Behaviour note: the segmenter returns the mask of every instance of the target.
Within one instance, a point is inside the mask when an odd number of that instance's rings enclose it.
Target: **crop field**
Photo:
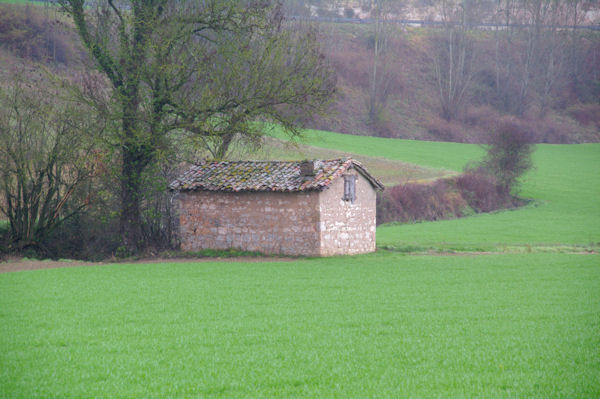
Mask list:
[[[0,346],[1,352],[0,397],[65,397],[220,397],[224,398],[273,397],[425,397],[540,397],[592,398],[600,395],[599,333],[600,272],[596,255],[545,254],[435,257],[382,253],[346,258],[300,260],[291,262],[121,265],[8,273],[0,277]]]
[[[370,255],[284,261],[124,264],[29,271],[0,274],[0,398],[164,397],[267,398],[278,397],[373,398],[600,398],[600,190],[600,144],[582,145],[539,145],[534,156],[536,168],[524,179],[522,195],[533,200],[524,208],[440,222],[381,226],[377,231],[380,250]],[[431,175],[452,173],[484,154],[481,148],[472,145],[395,140],[310,132],[304,145],[365,156],[365,163],[384,157],[392,169],[410,161]]]

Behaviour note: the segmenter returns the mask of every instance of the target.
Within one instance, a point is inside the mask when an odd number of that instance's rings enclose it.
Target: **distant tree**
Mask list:
[[[34,79],[30,73],[26,78],[20,73],[11,76],[11,82],[3,82],[0,88],[0,166],[0,211],[9,220],[11,248],[18,250],[28,247],[43,249],[45,238],[64,221],[81,211],[86,205],[85,198],[95,167],[91,134],[100,130],[102,126],[82,108],[61,100],[61,93],[55,89],[44,89],[45,82]]]
[[[575,87],[584,87],[582,100],[588,100],[589,88],[595,86],[587,79],[590,75],[586,69],[590,63],[586,59],[597,40],[585,40],[587,34],[577,29],[584,14],[583,10],[593,2],[583,0],[503,0],[498,2],[494,21],[500,25],[494,32],[495,42],[495,57],[494,64],[496,104],[499,109],[517,116],[522,116],[531,109],[537,109],[542,117],[556,105],[556,98]],[[588,84],[578,85],[584,79]],[[573,29],[559,28],[570,25]]]
[[[255,122],[261,120],[275,120],[292,134],[298,133],[297,122],[304,114],[323,111],[334,89],[332,75],[320,53],[313,33],[286,31],[280,3],[272,1],[209,0],[201,2],[166,0],[97,1],[90,7],[82,0],[58,0],[63,8],[73,19],[79,35],[112,89],[112,117],[120,122],[109,140],[120,157],[120,231],[124,247],[132,253],[144,246],[141,226],[142,176],[152,163],[157,162],[170,147],[173,135],[194,135],[196,145],[202,145],[216,157],[225,157],[232,141],[242,138],[252,140],[263,133]]]
[[[391,9],[392,5],[392,1],[388,0],[373,0],[371,12],[371,17],[374,21],[373,27],[372,54],[372,65],[369,82],[369,87],[367,104],[367,109],[368,119],[371,124],[377,124],[382,122],[384,109],[391,90],[390,84],[391,76],[388,48],[390,33],[390,28],[387,20],[388,13]]]
[[[499,121],[494,129],[489,136],[486,155],[480,163],[479,170],[494,177],[497,183],[499,194],[508,195],[517,191],[519,184],[519,180],[525,172],[532,168],[532,155],[534,148],[535,138],[535,134],[526,128],[515,119],[510,117],[506,117]]]
[[[473,67],[474,53],[474,41],[468,32],[464,8],[458,7],[451,2],[444,0],[441,2],[442,14],[445,24],[441,33],[436,36],[433,45],[433,64],[441,110],[441,116],[447,120],[457,119],[458,114],[462,111],[467,99],[469,89],[474,73]],[[457,24],[457,20],[463,22]]]

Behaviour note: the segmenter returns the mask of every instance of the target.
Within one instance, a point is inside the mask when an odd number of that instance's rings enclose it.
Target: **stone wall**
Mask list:
[[[319,234],[317,230],[319,223],[319,192],[302,192],[292,193],[270,192],[247,192],[237,193],[198,191],[196,192],[181,192],[179,196],[179,235],[182,250],[191,251],[205,249],[227,249],[231,248],[275,254],[319,256]]]
[[[344,178],[337,179],[328,190],[323,191],[320,196],[319,206],[320,210],[320,221],[319,226],[321,246],[320,252],[321,256],[366,253],[375,251],[376,247],[375,237],[376,231],[376,192],[368,181],[360,174],[350,171],[346,174],[353,174],[357,176],[356,187],[356,197],[354,203],[342,200],[344,193]]]
[[[178,195],[179,235],[182,250],[191,251],[206,249],[228,249],[233,248],[270,254],[321,256],[352,254],[371,252],[375,250],[375,232],[376,192],[368,181],[358,173],[357,177],[355,202],[344,201],[344,177],[334,181],[330,188],[322,191],[282,193],[278,192],[249,192],[235,193],[202,191],[182,192]]]

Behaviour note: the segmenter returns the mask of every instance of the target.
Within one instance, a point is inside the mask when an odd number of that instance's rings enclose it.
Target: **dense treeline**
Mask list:
[[[436,220],[462,217],[472,214],[522,206],[528,201],[519,197],[520,179],[532,166],[535,133],[525,124],[513,117],[502,117],[489,135],[486,154],[481,161],[466,167],[461,175],[439,179],[430,183],[408,183],[391,187],[377,195],[377,223],[400,222],[409,223],[427,220]]]
[[[494,2],[473,0],[464,3],[468,8],[456,7],[455,3],[440,1],[418,2],[312,2],[320,7],[349,4],[362,7],[379,23],[367,25],[343,24],[317,24],[321,49],[336,72],[338,94],[328,117],[304,121],[308,126],[352,134],[465,142],[485,142],[488,132],[502,115],[515,115],[535,131],[539,142],[566,143],[598,141],[600,137],[600,32],[551,28],[552,23],[576,26],[590,22],[585,18],[595,3],[586,1],[563,1],[513,0]],[[64,15],[38,7],[24,8],[27,12],[15,13],[16,7],[0,6],[0,34],[4,49],[10,49],[17,54],[62,63],[72,70],[86,55]],[[511,26],[504,29],[475,30],[468,24],[425,29],[406,27],[386,22],[390,15],[405,15],[413,4],[437,11],[436,18],[454,22],[493,21]],[[297,26],[314,25],[304,22],[293,22],[286,25]],[[52,29],[44,25],[45,20],[52,22]]]
[[[318,121],[317,127],[348,133],[462,142],[485,142],[489,131],[504,114],[516,116],[536,133],[538,142],[565,143],[598,141],[600,134],[600,76],[600,32],[555,28],[556,24],[576,25],[582,23],[586,2],[505,1],[496,3],[495,21],[507,27],[485,30],[473,28],[468,22],[474,19],[474,11],[454,6],[448,2],[438,17],[449,24],[429,29],[404,27],[386,22],[388,16],[384,2],[379,13],[370,12],[376,23],[368,25],[344,24],[321,24],[326,36],[325,46],[338,74],[340,95],[336,104],[337,117],[329,121]],[[510,7],[502,14],[500,7]]]

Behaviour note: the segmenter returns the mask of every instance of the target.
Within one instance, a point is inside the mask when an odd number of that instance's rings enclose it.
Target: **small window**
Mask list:
[[[345,201],[350,201],[352,204],[355,200],[356,196],[356,188],[355,190],[357,176],[351,175],[345,175],[344,178],[344,195],[342,199]]]

